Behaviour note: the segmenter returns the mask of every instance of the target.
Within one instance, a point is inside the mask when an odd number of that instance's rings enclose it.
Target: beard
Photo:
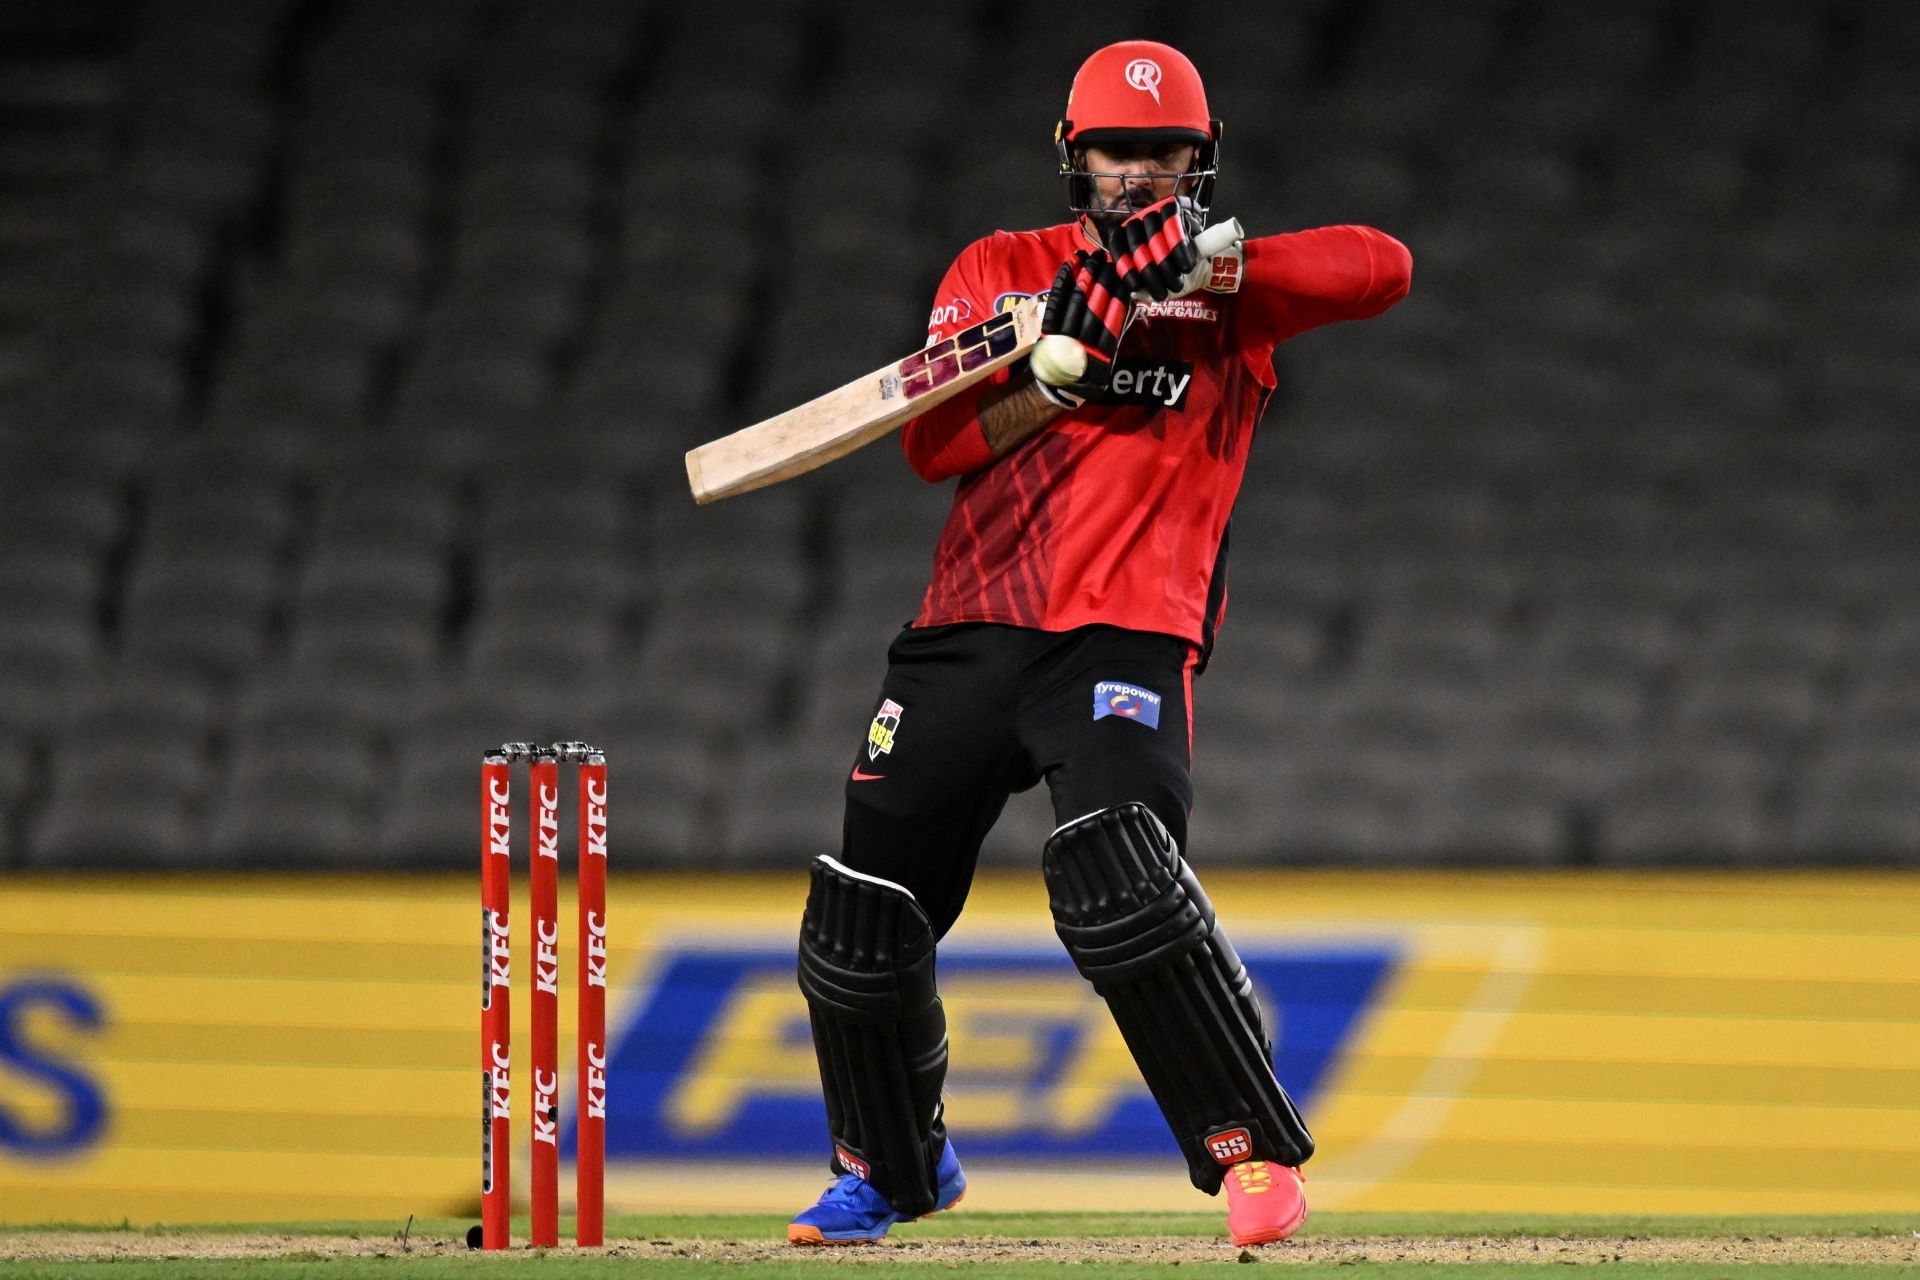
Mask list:
[[[1165,197],[1156,195],[1150,185],[1129,186],[1107,198],[1096,191],[1093,196],[1096,218],[1116,217],[1122,219],[1138,211],[1149,207]]]
[[[1122,224],[1135,213],[1157,202],[1150,185],[1142,184],[1138,187],[1126,187],[1110,196],[1104,196],[1096,190],[1092,196],[1093,211],[1089,215],[1102,243],[1111,251],[1115,250],[1115,235]]]
[[[1152,185],[1143,183],[1136,186],[1130,184],[1108,197],[1097,190],[1092,192],[1090,202],[1092,209],[1087,215],[1104,246],[1111,252],[1117,253],[1115,235],[1122,224],[1135,213],[1150,206],[1167,197],[1155,195]],[[1182,183],[1176,181],[1175,188],[1177,193]]]

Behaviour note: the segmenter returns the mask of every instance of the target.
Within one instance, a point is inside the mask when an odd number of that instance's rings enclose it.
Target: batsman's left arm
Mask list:
[[[1407,247],[1390,235],[1370,227],[1342,225],[1247,240],[1239,317],[1244,332],[1255,341],[1273,343],[1328,323],[1369,318],[1381,314],[1406,296],[1411,285],[1412,257]]]

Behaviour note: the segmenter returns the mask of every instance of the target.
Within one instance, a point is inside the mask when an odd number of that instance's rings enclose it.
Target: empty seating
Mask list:
[[[150,668],[127,662],[107,678],[92,682],[74,701],[74,713],[64,728],[62,747],[78,755],[119,752],[146,755],[178,755],[198,760],[204,755],[212,735],[214,701],[205,684],[191,675],[181,675],[163,666]]]
[[[140,660],[192,672],[210,680],[230,680],[251,666],[265,650],[267,619],[279,586],[262,565],[250,573],[236,573],[232,565],[202,567],[189,562],[170,568],[156,568],[137,576],[129,586],[122,627],[124,651]]]
[[[727,863],[802,867],[812,857],[841,849],[842,797],[848,754],[829,756],[804,752],[789,754],[778,750],[755,753],[731,788],[738,799],[730,808],[723,857]]]
[[[56,762],[48,799],[28,837],[27,864],[34,867],[165,868],[199,862],[197,808],[204,796],[207,767],[199,760],[181,753],[148,751],[137,745],[93,752],[63,752]]]
[[[0,182],[0,829],[0,866],[469,866],[474,755],[490,740],[525,734],[604,740],[622,793],[647,797],[634,855],[655,866],[772,865],[837,844],[840,774],[874,700],[889,639],[916,610],[953,485],[921,485],[888,440],[801,481],[703,508],[686,497],[681,453],[909,350],[940,272],[969,239],[1067,216],[1039,150],[1085,30],[998,7],[749,3],[732,25],[636,1],[105,6],[76,18],[97,39],[84,99],[47,112],[21,76]],[[1219,205],[1261,235],[1319,222],[1375,222],[1412,246],[1415,292],[1388,316],[1288,343],[1234,512],[1228,621],[1196,690],[1196,855],[1205,861],[1656,865],[1917,862],[1912,752],[1920,747],[1920,524],[1914,497],[1919,188],[1912,165],[1911,15],[1884,4],[1422,5],[1264,9],[1201,67],[1234,127]],[[1017,798],[985,859],[1030,868],[1049,807],[1042,793]],[[1160,5],[1113,0],[1107,18],[1151,28]],[[1685,131],[1657,127],[1646,106],[1653,78]],[[991,81],[993,106],[954,106]]]
[[[276,866],[348,867],[366,864],[375,852],[373,817],[376,776],[370,757],[312,736],[265,743],[241,743],[207,829],[208,860],[231,866],[248,866],[264,861]]]
[[[1684,758],[1634,770],[1609,789],[1602,799],[1598,854],[1603,865],[1632,866],[1771,862],[1783,857],[1788,849],[1786,825],[1765,804],[1762,786],[1738,770]]]
[[[12,732],[45,732],[61,720],[99,663],[99,643],[93,623],[85,618],[16,619],[0,616],[0,725]]]
[[[111,480],[97,475],[77,475],[65,472],[55,459],[50,466],[29,456],[16,458],[9,466],[10,474],[0,478],[0,547],[10,551],[19,546],[33,545],[67,551],[102,552],[121,533],[127,516],[125,499]]]
[[[1258,847],[1273,849],[1286,861],[1351,865],[1384,865],[1445,860],[1449,853],[1436,845],[1429,795],[1418,776],[1392,763],[1380,764],[1363,755],[1313,758],[1275,772],[1265,792],[1241,804],[1257,806],[1269,816],[1255,828],[1263,838]],[[1252,852],[1245,840],[1222,839],[1224,846]],[[1196,814],[1204,802],[1196,799]]]
[[[92,619],[102,593],[101,567],[97,557],[86,552],[50,544],[39,547],[24,543],[0,552],[0,600],[9,614],[16,619]]]
[[[397,718],[384,723],[349,693],[344,694],[334,681],[305,675],[296,671],[264,675],[239,696],[228,724],[230,759],[296,744],[360,755],[399,731],[403,726]]]
[[[1431,800],[1429,838],[1444,860],[1480,864],[1553,865],[1569,855],[1569,834],[1572,810],[1560,777],[1552,770],[1533,767],[1526,761],[1502,761],[1493,765],[1455,770]]]
[[[1792,826],[1793,850],[1797,856],[1820,862],[1847,864],[1871,863],[1908,864],[1920,850],[1920,761],[1911,750],[1894,759],[1877,753],[1867,758],[1839,756],[1811,774]]]
[[[383,780],[385,793],[375,839],[379,860],[385,864],[427,868],[471,868],[477,852],[477,836],[473,815],[477,797],[481,751],[503,739],[497,732],[490,737],[459,737],[444,742],[444,750],[435,753],[415,748],[399,758]]]
[[[0,869],[16,865],[21,853],[12,845],[18,812],[29,787],[33,769],[33,761],[24,739],[11,741],[0,738]]]

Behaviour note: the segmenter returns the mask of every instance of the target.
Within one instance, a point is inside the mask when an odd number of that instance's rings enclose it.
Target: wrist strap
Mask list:
[[[1061,388],[1055,387],[1035,377],[1034,384],[1048,400],[1060,408],[1071,411],[1081,407],[1086,401],[1085,397],[1075,395]]]

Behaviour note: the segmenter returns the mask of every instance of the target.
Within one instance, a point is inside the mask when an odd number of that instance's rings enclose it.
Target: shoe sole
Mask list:
[[[876,1236],[858,1236],[843,1238],[829,1238],[818,1228],[807,1224],[789,1223],[787,1238],[789,1245],[808,1247],[837,1247],[873,1245],[885,1238],[885,1231]],[[965,1187],[948,1205],[924,1215],[919,1219],[906,1219],[902,1221],[914,1221],[923,1220],[955,1208],[964,1200],[966,1191]]]

